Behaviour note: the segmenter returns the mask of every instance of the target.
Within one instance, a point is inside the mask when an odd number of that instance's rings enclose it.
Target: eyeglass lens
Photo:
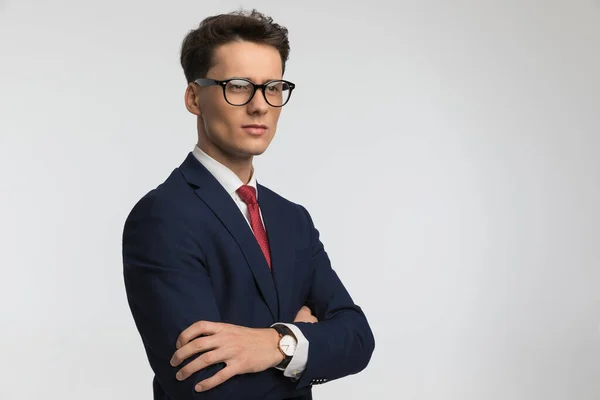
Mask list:
[[[248,102],[253,93],[253,86],[250,82],[243,80],[233,80],[228,82],[225,88],[225,97],[228,102],[234,105],[242,105]],[[264,89],[264,96],[267,102],[272,106],[276,107],[284,105],[289,98],[291,92],[289,83],[281,81],[272,81]]]

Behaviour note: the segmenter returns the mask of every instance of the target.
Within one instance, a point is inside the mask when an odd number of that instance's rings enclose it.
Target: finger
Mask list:
[[[301,309],[297,314],[297,316],[301,317],[304,316],[312,315],[310,311],[311,310],[307,310]]]
[[[297,315],[296,319],[302,321],[311,321],[314,317],[312,314],[304,312],[301,312],[303,313]]]
[[[178,349],[191,341],[199,336],[204,335],[211,335],[217,333],[221,328],[222,323],[218,323],[207,321],[198,321],[183,331],[179,336],[176,343],[176,348]]]
[[[305,315],[300,314],[296,316],[293,322],[305,322],[307,319]]]
[[[301,312],[306,311],[307,307],[306,306],[302,306],[297,313],[298,314],[303,313]]]
[[[187,379],[193,374],[207,367],[218,363],[223,362],[227,359],[225,352],[218,350],[213,350],[202,355],[186,365],[177,372],[176,378],[181,381]]]
[[[211,389],[223,383],[229,379],[237,374],[233,366],[228,366],[223,369],[211,377],[203,381],[196,385],[195,389],[197,392],[206,391]]]
[[[298,313],[299,315],[306,314],[312,314],[311,310],[307,306],[303,306],[299,311]]]
[[[173,355],[169,363],[174,367],[179,366],[183,361],[196,354],[213,350],[219,347],[219,342],[218,337],[213,335],[214,336],[209,336],[197,338],[191,341],[185,345],[179,348]]]

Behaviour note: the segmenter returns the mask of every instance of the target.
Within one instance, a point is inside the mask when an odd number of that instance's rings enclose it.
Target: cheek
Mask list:
[[[224,136],[231,134],[240,124],[240,118],[239,113],[232,109],[219,106],[213,106],[204,114],[205,126],[212,135]]]
[[[276,109],[278,110],[273,110],[273,112],[271,116],[271,125],[274,127],[276,127],[282,110],[280,109]]]

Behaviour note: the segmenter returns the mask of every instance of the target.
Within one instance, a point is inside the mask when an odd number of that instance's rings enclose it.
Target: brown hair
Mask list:
[[[254,9],[249,13],[242,10],[208,17],[200,23],[198,28],[189,32],[182,43],[180,60],[188,83],[203,77],[214,64],[214,51],[219,46],[232,41],[246,41],[274,46],[279,52],[282,62],[282,73],[285,72],[285,64],[288,59],[290,50],[288,35],[288,30],[284,27],[274,23],[272,18],[261,13]]]

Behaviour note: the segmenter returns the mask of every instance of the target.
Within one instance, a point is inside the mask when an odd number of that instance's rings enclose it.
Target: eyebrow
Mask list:
[[[248,77],[235,76],[229,79],[246,79],[255,83],[256,83],[254,80],[249,77]],[[278,80],[280,80],[280,78],[271,78],[264,80],[263,83]]]

